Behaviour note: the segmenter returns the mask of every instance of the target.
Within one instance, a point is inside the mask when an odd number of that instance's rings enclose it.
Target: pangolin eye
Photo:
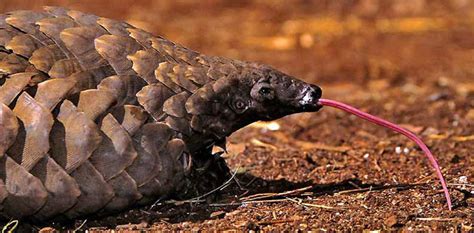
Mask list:
[[[261,95],[266,96],[272,93],[272,89],[267,87],[264,87],[260,88],[259,92]]]
[[[261,82],[254,85],[250,93],[252,98],[260,102],[262,101],[271,100],[275,97],[275,91],[269,83],[263,82]]]

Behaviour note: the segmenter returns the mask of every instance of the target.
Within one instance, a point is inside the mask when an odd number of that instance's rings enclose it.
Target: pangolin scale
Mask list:
[[[317,86],[310,85],[263,65],[210,56],[206,56],[122,22],[59,7],[45,7],[43,11],[13,11],[0,16],[0,215],[5,218],[29,218],[41,221],[57,217],[76,218],[95,213],[109,213],[152,202],[187,188],[186,180],[196,168],[213,160],[212,145],[224,145],[226,137],[236,130],[256,120],[270,120],[296,112],[317,110],[314,104],[322,93]]]

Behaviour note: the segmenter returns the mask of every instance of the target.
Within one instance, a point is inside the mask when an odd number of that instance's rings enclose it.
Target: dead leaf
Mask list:
[[[293,140],[292,143],[303,150],[311,150],[316,149],[330,151],[340,152],[342,153],[350,150],[352,148],[345,146],[332,146],[319,143],[314,143],[297,140]]]
[[[471,135],[467,136],[458,136],[452,137],[452,140],[459,142],[471,141],[474,140],[474,135]]]
[[[222,211],[214,211],[216,212],[212,212],[210,215],[210,218],[221,218],[225,216],[226,212]]]
[[[438,140],[442,140],[448,138],[448,135],[446,134],[432,134],[427,136],[429,137],[427,138]]]
[[[409,124],[401,124],[399,125],[409,130],[414,133],[418,134],[422,132],[424,128],[423,126],[417,126]]]
[[[277,150],[279,149],[275,146],[271,144],[263,142],[258,139],[255,138],[251,140],[251,143],[256,146],[260,147],[269,148],[273,150]]]

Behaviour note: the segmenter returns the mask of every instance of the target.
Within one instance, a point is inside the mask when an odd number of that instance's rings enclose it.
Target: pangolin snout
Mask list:
[[[315,111],[320,109],[321,107],[318,103],[318,102],[322,95],[322,89],[318,86],[310,84],[309,83],[307,87],[303,89],[301,96],[302,96],[299,100],[299,104],[303,111]]]

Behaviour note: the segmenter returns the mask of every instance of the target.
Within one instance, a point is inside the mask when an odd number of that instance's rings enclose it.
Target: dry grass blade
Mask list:
[[[474,139],[474,135],[469,135],[471,136],[457,136],[452,138],[452,140],[459,142],[473,141]]]
[[[169,204],[180,205],[187,203],[198,203],[205,202],[205,200],[200,200],[205,197],[206,197],[211,194],[225,188],[229,185],[231,181],[235,179],[235,177],[238,172],[240,168],[239,166],[238,168],[236,168],[232,174],[232,175],[228,180],[218,187],[202,195],[189,199],[180,201],[178,200],[169,200],[164,202],[165,204]],[[159,199],[148,209],[152,209],[156,206],[160,204],[161,199]]]
[[[330,210],[343,210],[348,208],[338,207],[334,207],[330,206],[322,205],[307,203],[304,202],[300,199],[299,199],[285,198],[290,201],[298,204],[299,205],[300,205],[308,207],[318,208]]]
[[[268,148],[272,150],[278,150],[278,147],[275,146],[271,144],[263,142],[255,138],[251,140],[251,143],[255,146],[259,147]]]
[[[460,183],[448,183],[448,186],[452,186],[457,187],[455,186],[469,187],[473,187],[474,189],[474,184]]]
[[[277,203],[288,202],[288,200],[284,199],[272,199],[268,200],[264,200],[248,201],[239,202],[225,203],[213,203],[209,204],[209,206],[214,207],[234,206],[238,206],[242,205],[253,204],[272,203]]]
[[[388,189],[397,188],[408,188],[423,185],[427,184],[424,182],[420,183],[406,184],[395,185],[391,185],[376,187],[370,186],[372,187],[355,189],[345,190],[334,193],[334,195],[339,195],[348,194],[365,192],[374,191],[380,191]]]
[[[265,199],[279,197],[294,196],[306,191],[312,189],[312,186],[308,186],[306,187],[305,187],[293,190],[283,192],[279,193],[259,193],[248,196],[239,199],[242,201],[249,201]]]
[[[86,224],[88,220],[86,219],[72,232],[76,232],[82,229],[85,224]]]
[[[416,220],[423,221],[459,221],[463,219],[458,218],[416,218]]]
[[[320,143],[314,143],[296,140],[292,142],[294,143],[294,144],[304,150],[313,150],[315,149],[328,151],[339,152],[341,153],[349,151],[351,148],[352,147],[344,146],[332,146]]]
[[[314,204],[309,203],[305,203],[300,199],[289,198],[285,198],[283,199],[278,199],[260,200],[248,201],[229,203],[213,203],[208,205],[211,207],[219,207],[234,206],[238,206],[252,204],[276,203],[291,202],[296,203],[300,205],[308,207],[319,208],[327,210],[343,210],[348,208],[336,207],[329,206]]]
[[[16,232],[16,231],[17,226],[18,228],[19,222],[18,220],[11,220],[11,221],[7,223],[7,224],[3,226],[2,231],[2,233],[9,233]]]
[[[234,180],[234,179],[236,175],[239,170],[239,166],[238,168],[236,168],[232,174],[232,175],[228,180],[218,187],[200,196],[193,198],[189,199],[190,201],[193,200],[200,200],[200,199],[205,197],[213,193],[223,189],[229,185],[232,180]]]

